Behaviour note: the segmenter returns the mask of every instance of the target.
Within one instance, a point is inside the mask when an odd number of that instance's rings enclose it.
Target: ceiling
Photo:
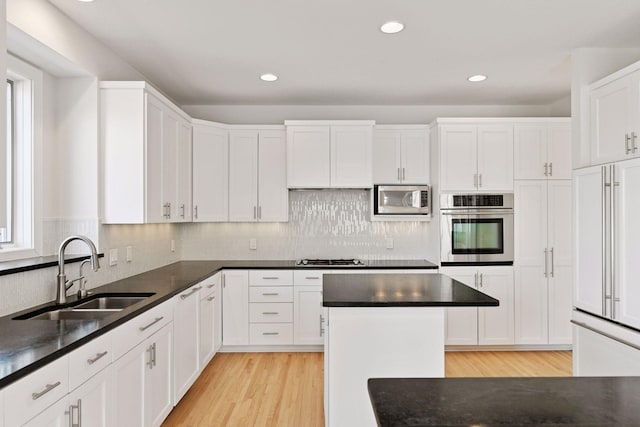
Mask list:
[[[573,49],[583,47],[640,47],[640,0],[235,0],[97,0],[90,4],[74,0],[49,0],[56,6],[140,71],[154,84],[182,105],[237,104],[276,105],[493,105],[548,104],[568,95],[570,88],[570,55]],[[390,19],[405,23],[405,31],[387,36],[379,31],[379,26]],[[278,74],[279,80],[273,83],[262,82],[258,76],[266,72]],[[465,78],[478,73],[489,75],[484,83],[470,83]]]

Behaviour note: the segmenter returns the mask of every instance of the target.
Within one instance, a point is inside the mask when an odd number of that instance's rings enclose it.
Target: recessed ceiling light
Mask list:
[[[479,75],[474,75],[467,78],[468,81],[473,82],[481,82],[487,79],[487,76],[485,75],[477,74]]]
[[[394,34],[400,32],[404,29],[404,25],[402,23],[395,21],[389,21],[391,22],[387,22],[380,27],[380,29],[383,33],[390,34]]]
[[[271,82],[278,80],[278,76],[274,74],[270,73],[265,73],[260,76],[260,79],[264,81]]]

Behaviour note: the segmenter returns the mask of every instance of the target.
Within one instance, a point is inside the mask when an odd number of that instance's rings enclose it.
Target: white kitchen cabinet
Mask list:
[[[101,119],[100,128],[101,143],[104,148],[104,223],[152,223],[188,221],[190,216],[191,180],[191,139],[190,118],[168,99],[144,82],[100,82]]]
[[[468,124],[447,124],[441,126],[439,131],[440,173],[440,183],[441,191],[513,191],[513,125],[487,124],[482,125]]]
[[[372,133],[374,121],[284,121],[287,128],[287,187],[292,188],[369,188],[372,184]]]
[[[193,222],[209,222],[228,221],[228,201],[229,197],[228,188],[228,173],[229,163],[228,152],[229,148],[228,135],[228,130],[224,127],[212,123],[199,120],[193,120]]]
[[[173,324],[168,324],[150,338],[153,350],[153,365],[147,372],[148,377],[145,401],[148,408],[148,415],[149,425],[153,427],[159,427],[171,411],[173,407],[172,379],[173,365]]]
[[[374,130],[373,147],[373,184],[426,184],[430,183],[429,168],[429,141],[427,128],[419,126],[376,126]]]
[[[202,371],[214,356],[218,348],[218,344],[221,340],[221,313],[219,309],[221,303],[220,298],[220,280],[221,274],[219,273],[202,282],[202,288],[200,302],[200,319],[199,324],[200,338],[199,343],[200,365],[200,371]]]
[[[516,124],[514,128],[514,176],[516,180],[533,179],[571,179],[572,166],[571,161],[571,134],[570,119],[548,119],[546,123]]]
[[[197,284],[182,292],[173,298],[174,307],[173,324],[174,331],[173,338],[173,348],[177,348],[173,361],[173,371],[174,375],[173,386],[173,401],[177,404],[197,378],[200,372],[200,355],[199,351],[200,329],[200,291],[203,285]]]
[[[67,396],[65,396],[53,404],[37,416],[24,424],[19,424],[25,427],[66,427],[72,425],[69,416],[69,400]]]
[[[571,344],[570,318],[571,312],[571,295],[572,237],[571,180],[556,181],[533,180],[529,181],[516,181],[515,190],[515,344]]]
[[[446,345],[509,345],[514,343],[513,267],[446,267],[441,269],[441,273],[449,276],[465,284],[499,300],[499,306],[475,308],[455,307],[446,309],[446,326],[445,341]]]
[[[229,157],[229,221],[248,222],[260,221],[271,222],[286,222],[288,218],[288,191],[286,185],[286,145],[284,132],[279,130],[230,130]]]
[[[627,74],[619,75],[619,73],[595,83],[591,86],[589,95],[590,101],[590,130],[591,164],[601,164],[636,157],[640,155],[638,148],[638,136],[640,132],[640,70]]]
[[[242,345],[249,345],[249,272],[245,270],[223,270],[222,281],[223,287],[222,292],[223,304],[222,302],[223,324],[223,343],[225,346]]]
[[[0,390],[0,427],[4,427],[5,423],[4,425],[4,391],[2,390]]]
[[[112,367],[108,366],[89,380],[74,390],[68,395],[69,407],[67,408],[73,416],[73,423],[68,423],[71,425],[77,423],[82,426],[108,427],[114,425],[112,420],[114,409],[113,401],[114,383],[112,376]]]
[[[294,345],[322,345],[324,340],[324,319],[322,301],[322,286],[294,286]]]

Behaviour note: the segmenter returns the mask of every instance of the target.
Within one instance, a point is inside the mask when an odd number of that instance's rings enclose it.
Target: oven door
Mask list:
[[[506,212],[502,211],[488,211],[456,212],[442,211],[441,258],[442,265],[478,264],[509,265],[513,263],[513,211]]]

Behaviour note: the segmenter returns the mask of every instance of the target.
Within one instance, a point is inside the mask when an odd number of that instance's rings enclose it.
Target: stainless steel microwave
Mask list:
[[[430,215],[430,187],[427,185],[376,185],[374,188],[374,215]]]

